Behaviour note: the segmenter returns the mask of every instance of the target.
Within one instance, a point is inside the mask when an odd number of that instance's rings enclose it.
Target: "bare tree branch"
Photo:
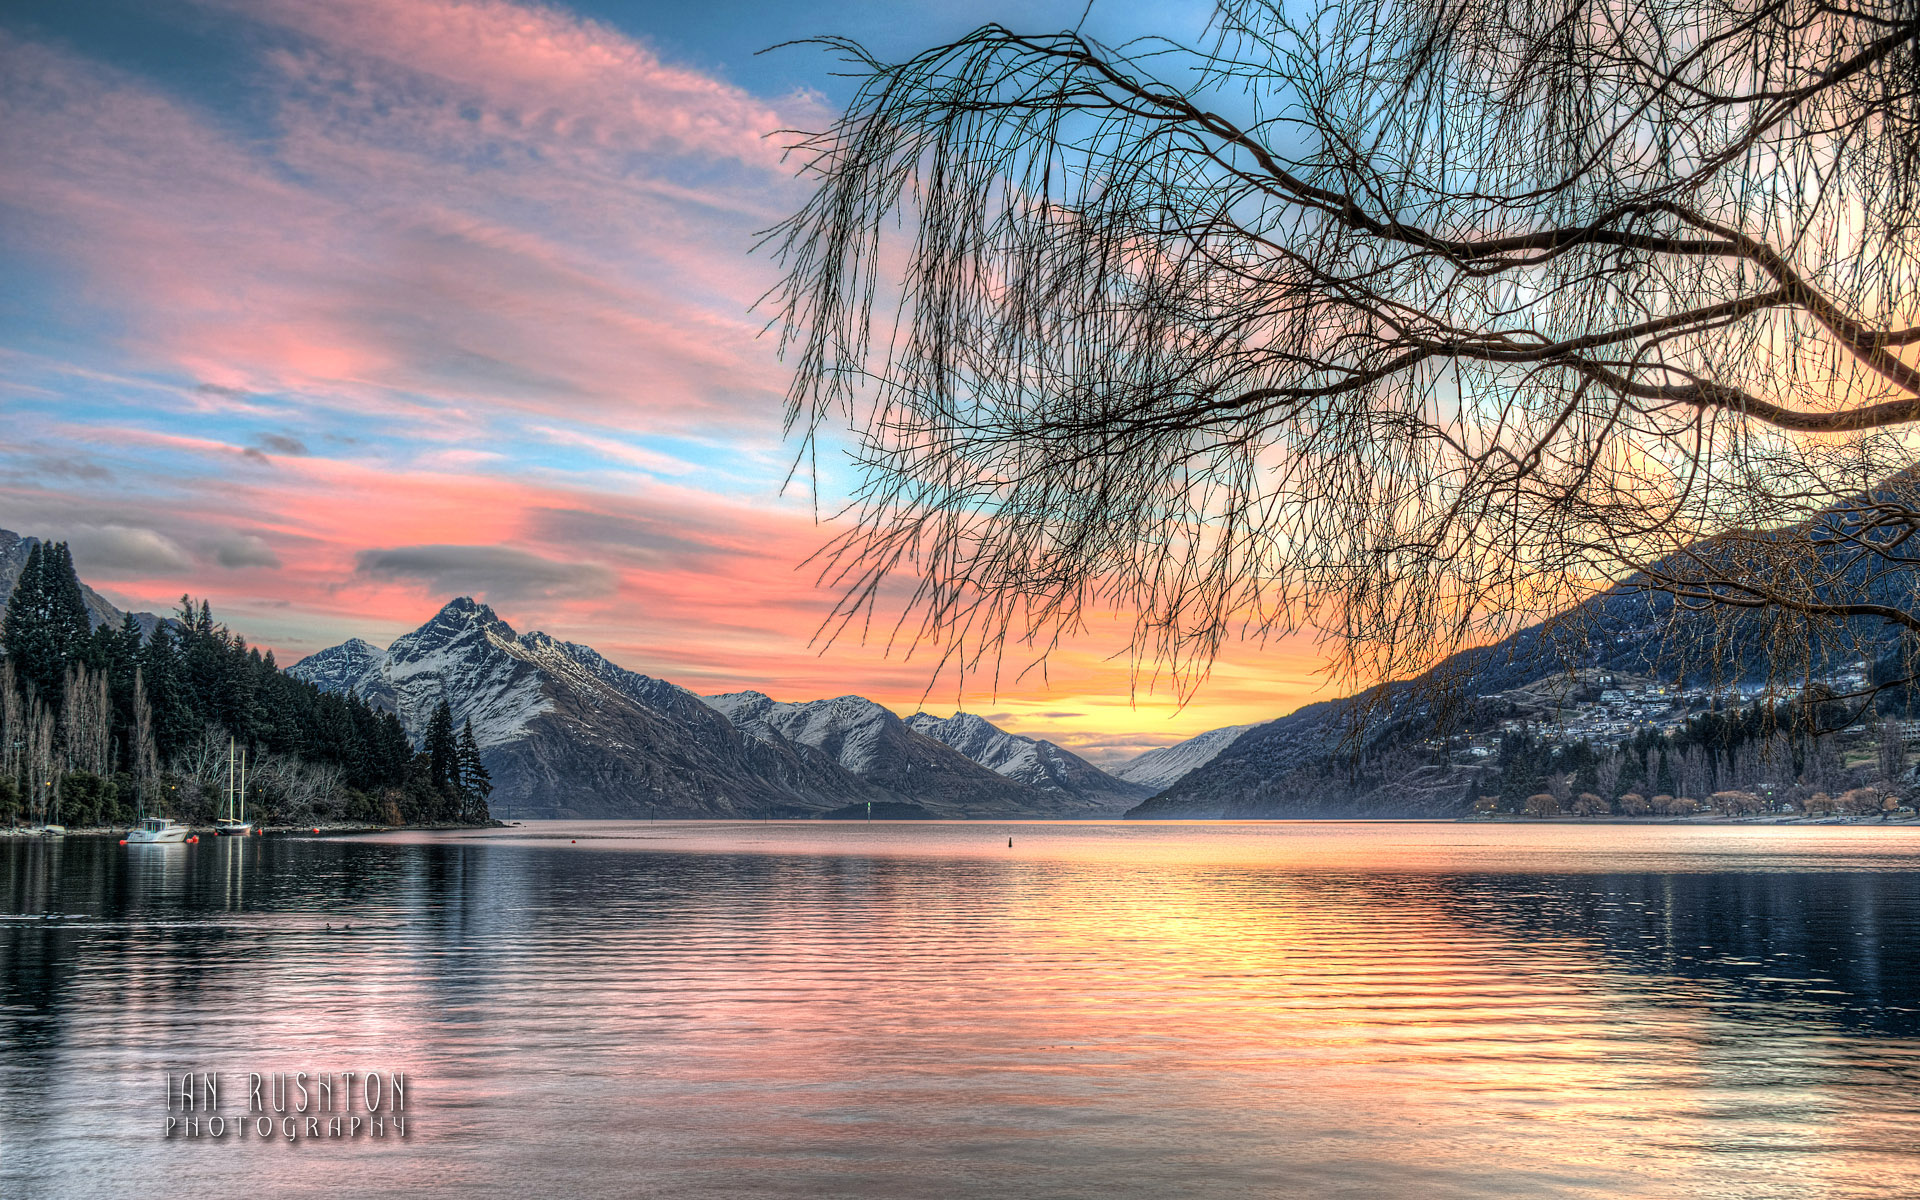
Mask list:
[[[1133,665],[1191,689],[1228,636],[1319,630],[1347,680],[1364,685],[1424,670],[1448,654],[1627,583],[1768,624],[1773,639],[1912,630],[1920,593],[1875,505],[1906,511],[1912,427],[1919,420],[1920,0],[1838,7],[1820,0],[1630,0],[1598,8],[1568,0],[1280,4],[1225,0],[1202,47],[1152,41],[1114,50],[1075,33],[1026,36],[992,25],[897,64],[833,40],[862,83],[844,118],[795,145],[813,197],[766,239],[786,270],[775,304],[803,456],[828,426],[850,425],[862,480],[841,533],[816,560],[844,596],[825,633],[868,632],[883,609],[898,608],[888,637],[937,648],[940,666],[993,671],[1016,645],[1043,655],[1098,611],[1134,614]],[[1820,513],[1857,513],[1845,536]]]

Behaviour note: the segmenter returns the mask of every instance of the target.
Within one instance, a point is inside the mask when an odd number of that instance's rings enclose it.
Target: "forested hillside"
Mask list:
[[[274,660],[216,621],[208,601],[183,596],[175,618],[157,624],[148,637],[132,614],[115,624],[93,624],[66,544],[32,542],[7,601],[0,633],[0,820],[80,826],[127,824],[143,812],[192,822],[212,819],[226,786],[229,739],[249,755],[249,809],[260,821],[448,822],[485,819],[486,773],[445,720],[429,731],[427,748],[418,754],[395,718],[352,695],[329,694],[283,673]]]

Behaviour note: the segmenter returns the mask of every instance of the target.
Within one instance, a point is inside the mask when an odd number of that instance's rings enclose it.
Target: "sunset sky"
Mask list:
[[[0,527],[70,542],[84,578],[125,607],[165,611],[183,591],[209,597],[221,618],[286,661],[353,635],[384,645],[458,593],[484,598],[513,624],[592,644],[621,664],[707,693],[753,687],[787,701],[858,692],[904,712],[962,707],[1108,761],[1218,726],[1273,718],[1325,693],[1310,642],[1235,646],[1184,710],[1164,687],[1132,696],[1121,630],[1099,628],[1023,679],[932,679],[932,660],[875,641],[809,645],[832,599],[801,561],[831,535],[805,486],[781,488],[792,450],[779,429],[784,370],[750,306],[776,276],[752,238],[802,199],[775,129],[820,127],[849,88],[818,48],[754,52],[785,39],[837,32],[900,56],[989,20],[1042,30],[1074,25],[1085,4],[645,3],[542,7],[491,0],[209,0],[205,3],[12,0],[0,13],[0,302]],[[1098,4],[1086,23],[1109,42],[1150,31],[1193,39],[1207,19],[1204,4]],[[823,510],[846,480],[829,472]]]

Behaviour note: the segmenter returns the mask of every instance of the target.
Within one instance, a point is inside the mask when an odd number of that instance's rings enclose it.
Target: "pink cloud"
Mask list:
[[[513,140],[531,137],[543,144],[578,147],[591,152],[672,153],[734,158],[772,170],[778,164],[780,144],[766,136],[784,125],[775,106],[696,71],[665,63],[649,48],[604,25],[552,8],[487,0],[248,0],[227,6],[245,17],[293,31],[329,50],[387,64],[389,69],[447,84],[443,106],[428,110],[441,121],[475,125],[486,135]],[[357,81],[361,76],[345,67],[338,78]]]
[[[790,205],[792,185],[765,136],[784,122],[774,105],[682,68],[605,28],[548,10],[503,4],[245,4],[241,12],[294,41],[263,56],[277,136],[263,150],[139,81],[30,42],[5,43],[10,79],[0,87],[7,170],[0,192],[38,243],[85,272],[93,299],[127,318],[131,352],[215,385],[255,392],[299,392],[323,403],[432,420],[438,407],[480,405],[490,413],[595,411],[644,419],[655,429],[752,428],[771,438],[783,378],[747,309],[769,282],[770,264],[745,255],[753,233]]]

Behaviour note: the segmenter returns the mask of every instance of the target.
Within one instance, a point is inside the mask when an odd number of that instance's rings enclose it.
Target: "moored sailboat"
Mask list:
[[[229,782],[223,808],[215,827],[216,835],[244,836],[252,833],[253,825],[245,817],[246,769],[246,749],[239,748],[237,758],[234,739],[229,737]],[[238,780],[236,785],[236,768]]]

